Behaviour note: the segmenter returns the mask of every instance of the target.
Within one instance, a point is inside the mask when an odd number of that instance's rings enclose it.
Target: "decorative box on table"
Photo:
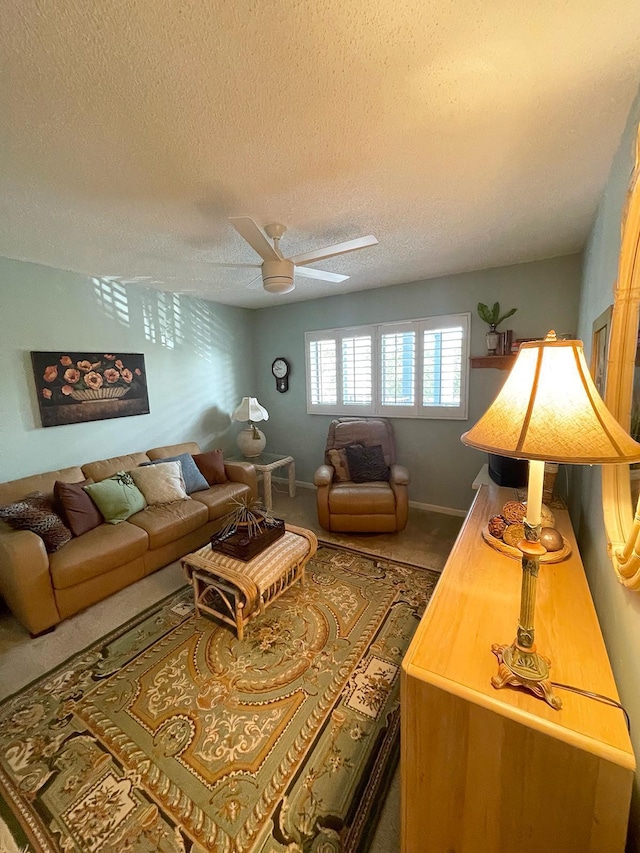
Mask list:
[[[254,536],[250,536],[246,528],[236,529],[227,533],[220,533],[211,537],[211,545],[212,549],[231,557],[245,562],[251,560],[284,534],[285,530],[284,520],[275,518],[275,524],[265,526],[261,532]]]

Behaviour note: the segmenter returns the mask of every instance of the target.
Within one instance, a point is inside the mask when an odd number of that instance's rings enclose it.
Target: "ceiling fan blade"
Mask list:
[[[229,221],[238,232],[265,261],[282,259],[282,257],[269,242],[254,220],[249,217],[229,217]]]
[[[290,259],[296,266],[305,265],[312,262],[329,258],[337,255],[342,254],[377,244],[378,240],[372,235],[363,237],[337,244],[321,249],[299,255]]]
[[[315,279],[322,280],[334,283],[340,283],[350,278],[347,275],[337,274],[303,266],[295,269],[295,274],[305,277]]]

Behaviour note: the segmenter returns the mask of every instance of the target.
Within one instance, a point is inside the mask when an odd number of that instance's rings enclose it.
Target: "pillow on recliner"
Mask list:
[[[335,480],[339,482],[345,482],[351,480],[350,472],[347,460],[345,449],[332,449],[328,451],[328,455],[335,474]]]
[[[354,483],[381,481],[389,481],[390,471],[385,461],[382,446],[378,445],[367,447],[357,444],[345,447],[351,479]]]

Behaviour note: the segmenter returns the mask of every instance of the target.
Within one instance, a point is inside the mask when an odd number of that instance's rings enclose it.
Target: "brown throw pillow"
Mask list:
[[[104,520],[102,515],[88,493],[84,491],[83,486],[93,483],[93,479],[90,478],[77,483],[68,483],[57,480],[54,485],[54,496],[62,507],[65,519],[74,536],[79,536],[99,526]]]
[[[4,519],[14,530],[27,530],[35,533],[42,538],[47,552],[51,553],[56,551],[69,541],[72,537],[71,531],[67,528],[60,517],[56,514],[50,501],[40,492],[32,492],[24,498],[9,505],[0,508],[0,518]]]
[[[381,481],[389,481],[390,471],[385,461],[382,446],[378,445],[367,447],[357,444],[345,447],[351,477],[354,483]]]
[[[224,466],[223,451],[219,449],[216,450],[193,455],[193,458],[198,468],[207,481],[210,486],[225,483],[228,481]]]
[[[334,468],[335,474],[335,480],[339,482],[345,482],[351,480],[351,477],[346,454],[344,449],[330,449],[328,453],[331,464]]]

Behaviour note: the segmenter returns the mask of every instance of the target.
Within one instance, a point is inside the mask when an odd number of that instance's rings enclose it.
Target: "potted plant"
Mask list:
[[[275,526],[277,522],[273,515],[260,500],[246,496],[238,499],[234,498],[232,500],[236,507],[227,514],[223,519],[225,523],[219,535],[226,536],[237,531],[244,531],[249,538],[254,538],[263,532],[264,528]]]
[[[514,314],[518,308],[513,308],[504,314],[500,314],[500,302],[495,302],[492,308],[482,303],[478,303],[477,309],[479,317],[489,325],[489,330],[486,335],[487,349],[489,354],[494,355],[497,349],[498,339],[497,327],[500,323]]]

